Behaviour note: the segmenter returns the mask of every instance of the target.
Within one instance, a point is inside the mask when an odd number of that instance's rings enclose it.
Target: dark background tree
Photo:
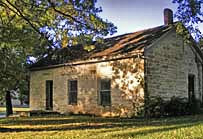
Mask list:
[[[196,40],[200,40],[198,39],[202,38],[202,34],[199,29],[198,26],[198,24],[203,23],[203,7],[202,9],[203,4],[203,0],[172,0],[173,3],[178,5],[177,12],[176,10],[175,17],[185,25],[189,31],[195,38]]]
[[[9,26],[6,27],[8,28],[4,28],[5,26],[1,28],[0,27],[1,32],[0,39],[1,44],[0,47],[0,87],[1,93],[6,94],[6,98],[7,114],[8,116],[11,112],[12,114],[12,109],[10,99],[10,94],[12,91],[16,91],[20,92],[20,95],[27,94],[28,90],[27,91],[28,87],[27,87],[29,75],[27,71],[28,59],[27,61],[29,55],[33,54],[34,49],[32,48],[37,48],[38,44],[40,44],[40,42],[38,38],[38,34],[31,32],[31,30],[27,29],[21,30],[20,28]]]

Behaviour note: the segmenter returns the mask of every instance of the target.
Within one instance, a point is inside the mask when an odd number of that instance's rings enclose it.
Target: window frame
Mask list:
[[[188,102],[191,103],[194,101],[195,97],[195,81],[196,79],[195,74],[188,74]]]
[[[78,93],[78,80],[76,79],[70,79],[72,80],[68,80],[68,104],[71,105],[77,105]],[[75,90],[71,90],[72,86],[71,88],[71,82],[76,82],[76,89]]]
[[[100,79],[99,86],[99,104],[102,106],[111,106],[111,79]],[[108,88],[102,88],[103,85],[101,84],[105,82],[109,82],[108,86],[110,87]],[[106,96],[108,99],[105,99]]]

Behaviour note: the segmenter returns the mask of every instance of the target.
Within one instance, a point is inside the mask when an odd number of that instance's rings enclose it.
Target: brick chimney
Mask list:
[[[164,25],[168,25],[173,24],[173,11],[170,9],[166,8],[165,10],[164,8]]]

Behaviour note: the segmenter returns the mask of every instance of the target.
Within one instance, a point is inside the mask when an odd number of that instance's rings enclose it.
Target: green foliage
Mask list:
[[[174,116],[179,116],[184,115],[195,114],[199,113],[200,109],[200,105],[199,101],[194,98],[193,101],[189,102],[188,101],[186,98],[180,98],[172,96],[170,100],[166,101],[165,101],[160,97],[154,97],[150,98],[149,103],[145,106],[147,111],[146,111],[148,115],[146,116],[153,117],[157,117]]]
[[[201,49],[203,48],[203,37],[202,37],[199,42],[198,44]]]
[[[149,117],[160,117],[164,115],[164,102],[162,98],[160,97],[151,97],[148,102],[147,105],[145,105],[146,116]]]
[[[0,88],[1,96],[4,97],[5,92],[9,90],[15,90],[19,92],[21,97],[22,96],[28,95],[28,83],[29,75],[26,68],[28,60],[28,56],[32,55],[35,56],[40,56],[39,53],[42,53],[44,50],[39,47],[41,47],[40,43],[43,44],[44,42],[40,40],[39,41],[39,36],[40,35],[35,32],[33,32],[31,28],[27,26],[22,28],[17,25],[9,24],[9,18],[4,18],[4,20],[0,20],[3,22],[0,22],[2,26],[0,29],[1,32],[0,37],[0,69]]]
[[[102,11],[101,7],[96,7],[97,0],[80,0],[74,1],[54,0],[2,0],[0,3],[0,8],[1,18],[4,20],[5,17],[9,16],[11,23],[16,23],[17,21],[17,26],[21,28],[28,25],[35,31],[40,34],[42,38],[45,38],[49,40],[49,45],[55,45],[56,43],[62,47],[63,47],[76,41],[78,37],[82,37],[83,39],[91,37],[91,42],[94,37],[100,37],[105,36],[108,34],[112,34],[116,32],[116,28],[111,22],[105,21],[97,14]]]
[[[189,109],[190,114],[196,114],[200,113],[200,106],[201,102],[194,97],[196,96],[192,96],[192,98],[191,102],[188,103],[189,107],[188,105]]]
[[[191,45],[192,41],[191,42],[192,37],[189,31],[189,30],[186,29],[184,25],[180,22],[179,21],[176,25],[176,30],[177,34],[179,34],[183,39],[184,43]]]
[[[190,114],[191,112],[189,105],[190,103],[187,102],[187,100],[188,99],[175,97],[173,96],[170,101],[165,102],[164,108],[165,106],[164,111],[166,116],[177,116]]]
[[[172,0],[173,3],[178,4],[178,7],[175,16],[180,21],[186,26],[190,33],[192,33],[195,38],[198,39],[202,37],[202,34],[197,26],[198,24],[203,22],[203,12],[202,8],[203,2],[202,0]]]
[[[28,64],[28,57],[32,55],[32,56],[41,57],[46,50],[41,47],[47,44],[47,40],[45,38],[41,38],[39,34],[38,33],[33,31],[33,28],[28,25],[24,21],[19,18],[19,16],[16,16],[14,11],[4,10],[6,9],[1,7],[2,5],[0,4],[0,33],[1,31],[0,38],[0,91],[0,95],[3,101],[4,99],[5,101],[5,92],[8,91],[14,90],[18,92],[21,100],[26,96],[28,96],[28,83],[29,75],[26,68],[27,68]]]

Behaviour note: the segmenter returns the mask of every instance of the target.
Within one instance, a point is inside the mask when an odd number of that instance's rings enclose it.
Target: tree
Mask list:
[[[27,84],[27,78],[28,74],[26,71],[27,60],[27,56],[31,55],[32,54],[33,55],[34,50],[38,50],[41,43],[45,42],[47,42],[42,39],[39,39],[39,34],[36,34],[38,33],[31,31],[34,30],[25,24],[17,17],[11,12],[0,9],[1,13],[0,18],[0,33],[1,31],[0,38],[0,72],[0,88],[1,96],[5,95],[6,100],[7,116],[8,116],[13,113],[12,111],[11,96],[11,92],[15,90],[15,91],[18,90],[21,94],[22,90],[21,88],[26,88]],[[42,51],[41,47],[40,50]]]
[[[7,28],[6,26],[1,27],[0,30],[1,31],[0,38],[0,43],[1,41],[0,48],[0,89],[1,93],[5,94],[6,96],[7,115],[8,115],[12,114],[11,97],[10,93],[13,91],[18,91],[22,94],[26,92],[27,93],[28,92],[27,87],[27,81],[29,76],[27,70],[26,71],[27,61],[27,56],[28,56],[33,53],[33,49],[35,45],[40,44],[38,40],[38,34],[30,32],[32,31],[28,29],[21,30],[20,28],[11,26],[7,24]]]
[[[55,49],[69,45],[72,45],[78,43],[89,43],[93,39],[95,40],[110,33],[110,34],[114,33],[116,29],[113,24],[109,22],[104,20],[98,16],[98,13],[101,12],[101,7],[95,7],[96,0],[34,0],[1,0],[0,3],[0,50],[0,93],[6,94],[7,108],[7,115],[12,114],[12,105],[10,99],[10,94],[12,90],[19,90],[22,92],[27,92],[23,89],[25,89],[27,85],[27,81],[28,73],[26,69],[26,65],[33,62],[28,57],[33,56],[38,59],[45,56],[50,53]]]
[[[199,23],[203,23],[203,11],[202,7],[203,3],[203,0],[172,0],[173,3],[178,4],[178,7],[175,16],[176,17],[187,27],[190,33],[194,36],[196,40],[199,40],[202,36],[202,34],[199,29],[198,26]]]
[[[80,36],[89,38],[94,38],[104,36],[109,33],[113,34],[116,30],[113,24],[109,22],[104,20],[98,16],[98,13],[102,11],[100,6],[99,8],[95,7],[96,0],[2,0],[0,3],[1,7],[3,8],[24,20],[24,22],[28,24],[37,32],[43,36],[47,37],[49,40],[53,40],[54,44],[59,46],[66,45],[72,43],[76,43],[75,40],[76,36]]]

